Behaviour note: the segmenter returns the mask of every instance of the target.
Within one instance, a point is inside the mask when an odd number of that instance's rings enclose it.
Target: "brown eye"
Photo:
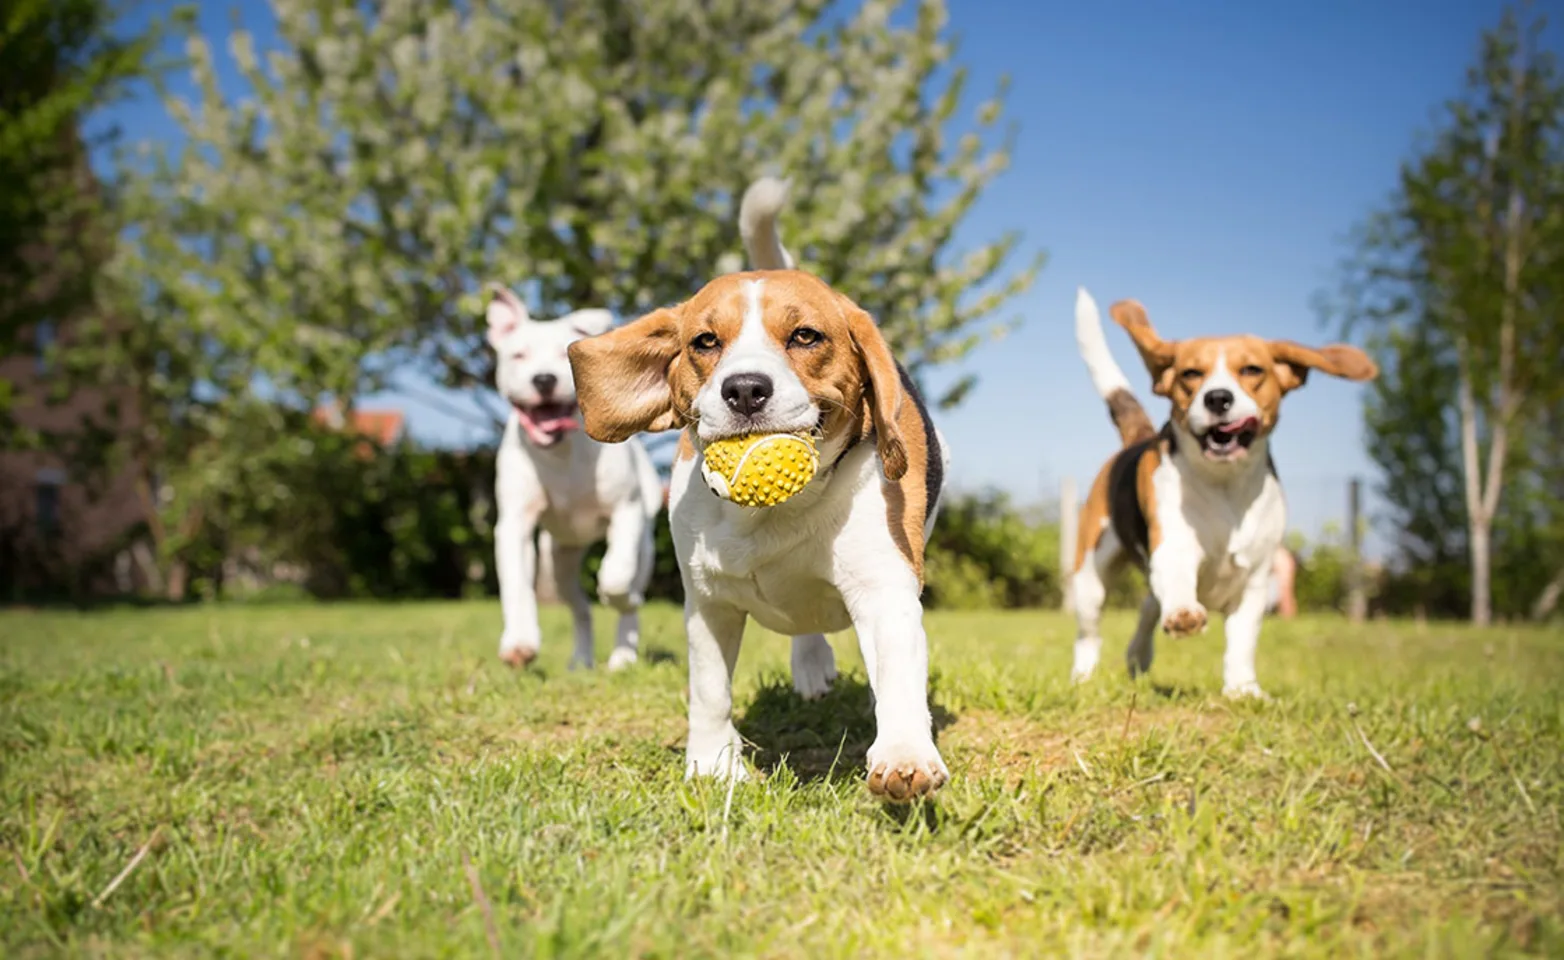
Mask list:
[[[709,352],[718,349],[721,345],[720,339],[713,333],[708,331],[697,335],[691,342],[691,347],[695,350],[701,352]]]
[[[1242,367],[1240,371],[1240,375],[1248,377],[1263,376],[1263,369],[1257,365],[1250,364]]]
[[[1180,372],[1180,377],[1186,382],[1192,382],[1200,379],[1203,375],[1201,370],[1194,368],[1189,368]]]
[[[824,339],[822,334],[813,328],[799,327],[794,330],[789,338],[788,345],[793,346],[808,347],[819,343]]]

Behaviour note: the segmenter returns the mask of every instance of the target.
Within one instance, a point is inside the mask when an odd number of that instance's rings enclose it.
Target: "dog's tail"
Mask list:
[[[1110,415],[1120,434],[1123,445],[1128,446],[1155,435],[1156,431],[1144,408],[1133,394],[1127,377],[1111,356],[1104,336],[1098,305],[1084,288],[1078,288],[1075,326],[1077,343],[1095,388],[1107,403]]]
[[[761,270],[794,269],[794,260],[782,243],[776,219],[786,201],[789,183],[769,176],[754,182],[746,191],[741,202],[739,216],[740,231],[752,269]]]

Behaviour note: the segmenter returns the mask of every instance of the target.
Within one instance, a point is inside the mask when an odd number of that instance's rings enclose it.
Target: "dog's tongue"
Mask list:
[[[1225,437],[1235,436],[1245,430],[1257,427],[1257,420],[1252,416],[1240,421],[1222,424],[1211,431]]]
[[[516,406],[521,424],[533,441],[542,445],[548,445],[558,440],[560,435],[570,430],[580,429],[572,408],[554,405],[538,407],[530,411]]]

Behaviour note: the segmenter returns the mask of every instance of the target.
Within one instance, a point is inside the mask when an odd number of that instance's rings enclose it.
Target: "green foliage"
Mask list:
[[[314,596],[399,598],[458,597],[492,588],[493,532],[488,514],[494,463],[491,452],[427,451],[408,444],[383,451],[348,435],[317,429],[305,432],[302,441],[315,447],[311,455],[286,464],[269,480],[277,486],[268,508],[255,512],[250,530],[259,549],[308,570],[307,587]],[[486,570],[485,576],[472,580],[469,570]]]
[[[738,0],[589,0],[580,3],[348,4],[320,0],[274,0],[279,43],[263,51],[241,30],[228,43],[247,88],[236,97],[218,89],[214,52],[198,37],[188,47],[197,100],[169,105],[186,136],[175,150],[150,151],[126,182],[125,207],[138,225],[114,265],[115,310],[134,322],[78,365],[85,377],[112,378],[135,390],[137,408],[161,428],[136,435],[126,459],[180,475],[180,498],[212,508],[236,487],[259,450],[222,441],[229,417],[264,385],[268,400],[298,415],[326,396],[345,403],[388,384],[392,372],[420,371],[454,388],[488,388],[493,360],[480,334],[481,285],[494,279],[515,284],[540,316],[593,305],[627,316],[685,297],[738,257],[737,200],[754,177],[772,170],[793,178],[786,236],[802,265],[822,275],[872,311],[911,370],[953,359],[1004,327],[993,315],[1035,277],[1039,262],[1014,266],[1015,233],[963,251],[953,235],[976,199],[1009,163],[1000,96],[957,116],[966,73],[954,62],[943,0],[867,0],[848,12],[819,0],[759,5]]]
[[[1555,56],[1540,39],[1542,20],[1526,22],[1512,11],[1486,36],[1461,94],[1447,103],[1426,143],[1401,168],[1395,195],[1360,231],[1354,258],[1345,266],[1336,318],[1348,332],[1363,330],[1385,373],[1371,391],[1366,413],[1370,453],[1386,473],[1385,489],[1402,554],[1397,562],[1416,578],[1451,585],[1459,579],[1441,568],[1469,562],[1470,612],[1475,620],[1524,608],[1528,602],[1500,572],[1519,568],[1522,556],[1550,570],[1564,569],[1564,521],[1549,498],[1538,495],[1541,469],[1526,452],[1547,441],[1549,410],[1557,408],[1564,389],[1556,368],[1564,347],[1559,278],[1564,272],[1564,92]]]
[[[1060,601],[1059,536],[1057,523],[1044,517],[1040,510],[1017,507],[1006,493],[991,490],[973,494],[952,494],[942,506],[928,546],[926,561],[927,601],[931,606],[958,609],[1058,606]]]
[[[1235,705],[1220,697],[1220,636],[1162,644],[1149,683],[1130,683],[1115,669],[1080,687],[1069,682],[1072,621],[1061,614],[934,612],[927,617],[938,742],[953,777],[936,802],[898,811],[880,807],[862,785],[874,716],[852,635],[832,637],[844,673],[835,692],[806,704],[787,688],[788,640],[753,628],[737,664],[734,716],[765,779],[736,787],[683,780],[687,671],[679,610],[655,604],[643,614],[643,663],[623,673],[569,671],[569,614],[545,607],[543,653],[531,672],[512,672],[495,659],[496,604],[410,603],[140,611],[96,615],[0,613],[0,837],[0,952],[7,956],[690,957],[1416,957],[1560,956],[1564,951],[1564,885],[1558,869],[1564,789],[1558,677],[1564,674],[1564,632],[1302,619],[1267,624],[1259,677],[1277,702]],[[1133,613],[1106,617],[1110,645],[1131,633]],[[597,617],[599,663],[612,648],[613,620]]]
[[[34,346],[22,333],[42,320],[62,320],[92,306],[95,274],[109,252],[113,230],[103,191],[91,176],[80,125],[89,113],[121,97],[130,83],[156,74],[157,67],[150,55],[167,25],[155,20],[141,35],[130,35],[116,24],[123,9],[107,0],[8,0],[0,9],[0,356]],[[0,389],[0,437],[8,446],[20,440],[10,414],[15,399],[10,389]]]

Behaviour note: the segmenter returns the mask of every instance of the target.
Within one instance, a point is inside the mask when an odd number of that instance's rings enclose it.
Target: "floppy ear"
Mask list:
[[[893,482],[901,479],[908,467],[908,457],[899,424],[899,417],[904,396],[900,370],[876,324],[869,314],[843,297],[850,335],[863,360],[868,380],[867,400],[877,439],[877,447],[885,478]]]
[[[1128,332],[1141,355],[1144,363],[1153,380],[1153,392],[1161,396],[1170,396],[1173,382],[1173,366],[1175,355],[1175,345],[1160,338],[1150,324],[1144,307],[1136,300],[1124,300],[1116,303],[1110,308],[1110,314],[1117,323]]]
[[[613,315],[606,309],[584,309],[573,312],[562,319],[572,330],[584,337],[590,337],[602,334],[609,330],[613,324]]]
[[[530,315],[524,303],[511,291],[502,285],[490,283],[488,288],[491,298],[486,310],[487,328],[487,339],[490,345],[496,349],[504,338],[524,324],[530,322]]]
[[[1377,365],[1360,349],[1346,344],[1331,344],[1317,349],[1308,347],[1289,341],[1273,341],[1268,345],[1274,361],[1275,373],[1284,393],[1304,386],[1310,369],[1317,369],[1330,375],[1354,381],[1372,380],[1378,373]]]
[[[616,330],[570,343],[567,350],[586,434],[602,442],[622,442],[638,432],[667,430],[679,425],[682,419],[676,412],[669,375],[681,355],[679,336],[679,315],[676,309],[663,308]]]

